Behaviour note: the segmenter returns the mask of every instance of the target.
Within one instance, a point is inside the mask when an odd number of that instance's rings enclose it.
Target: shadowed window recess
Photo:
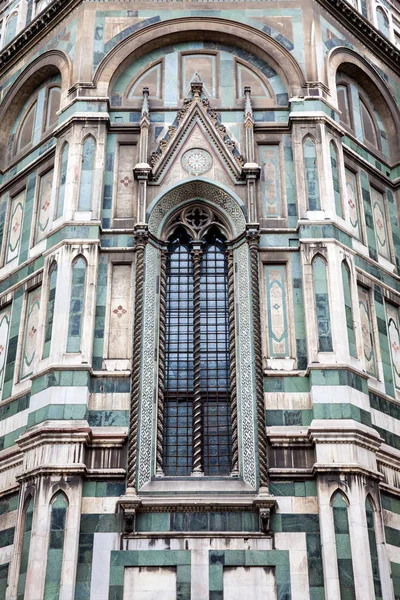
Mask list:
[[[195,271],[193,263],[193,240],[183,227],[178,227],[170,237],[167,263],[166,308],[165,384],[164,470],[166,475],[191,475],[193,464],[193,423],[196,380],[195,372],[200,374],[197,384],[201,400],[201,420],[202,464],[205,475],[228,475],[230,471],[231,449],[229,354],[228,274],[225,239],[216,227],[212,227],[201,240],[200,277],[200,294],[195,296]],[[200,326],[198,331],[195,325],[195,312]],[[194,365],[199,360],[197,371]]]

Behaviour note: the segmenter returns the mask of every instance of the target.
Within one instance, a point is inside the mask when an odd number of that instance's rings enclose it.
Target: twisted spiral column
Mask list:
[[[239,472],[238,465],[238,420],[236,370],[236,346],[235,323],[235,303],[234,280],[234,255],[233,250],[227,250],[228,266],[228,299],[229,321],[229,344],[230,366],[230,395],[231,417],[232,439],[232,459],[231,476],[238,476]]]
[[[127,487],[135,489],[137,468],[138,424],[140,371],[141,365],[140,357],[143,322],[142,314],[143,310],[144,265],[144,257],[145,249],[148,239],[148,233],[146,228],[140,227],[135,232],[136,264],[135,289],[134,330],[131,377],[130,411],[129,434],[127,468]]]
[[[193,353],[194,365],[194,388],[193,411],[193,443],[192,476],[203,476],[202,453],[202,418],[200,368],[201,351],[200,344],[201,323],[200,306],[200,283],[201,261],[202,251],[199,243],[193,245],[192,255],[193,259],[193,300],[194,306],[193,325],[194,349]]]
[[[263,386],[262,352],[261,335],[260,291],[259,284],[259,233],[258,228],[252,228],[247,231],[247,235],[250,252],[253,319],[254,342],[256,397],[257,426],[258,434],[259,472],[260,486],[267,487],[268,483],[267,440],[265,422],[265,406]]]
[[[167,252],[165,247],[161,252],[160,277],[159,302],[159,346],[158,369],[158,392],[157,415],[157,437],[156,460],[156,476],[163,476],[163,440],[164,418],[164,387],[165,365],[165,346],[166,302],[166,288],[167,266]]]

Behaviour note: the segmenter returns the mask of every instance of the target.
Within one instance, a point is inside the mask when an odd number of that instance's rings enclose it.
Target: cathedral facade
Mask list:
[[[361,600],[400,600],[400,3],[396,0],[0,0],[0,600]]]

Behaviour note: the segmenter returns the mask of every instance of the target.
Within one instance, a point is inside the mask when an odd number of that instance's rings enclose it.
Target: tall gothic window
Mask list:
[[[166,476],[184,476],[195,474],[212,476],[229,474],[231,465],[231,417],[230,410],[228,272],[226,239],[208,214],[199,209],[187,210],[186,219],[193,224],[193,229],[179,225],[168,238],[165,326],[165,360],[163,469]],[[201,226],[208,221],[209,228]]]

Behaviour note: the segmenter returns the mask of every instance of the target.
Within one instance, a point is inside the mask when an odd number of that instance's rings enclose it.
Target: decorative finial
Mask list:
[[[147,117],[148,119],[149,113],[149,105],[148,101],[149,93],[149,88],[144,86],[143,91],[143,101],[141,115],[142,118]]]
[[[252,105],[251,102],[251,90],[250,86],[245,86],[244,88],[245,102],[245,121],[250,119],[252,123],[254,122]]]
[[[194,77],[191,82],[191,90],[194,98],[200,98],[203,88],[203,83],[201,79],[199,72],[195,72]]]

